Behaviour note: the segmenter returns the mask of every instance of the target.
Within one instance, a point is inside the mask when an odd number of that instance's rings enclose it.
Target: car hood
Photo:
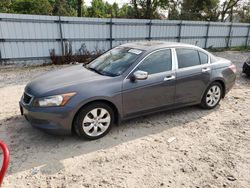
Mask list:
[[[100,75],[85,68],[81,65],[75,65],[73,66],[54,71],[49,72],[41,75],[32,80],[30,83],[28,83],[25,89],[26,92],[32,95],[39,96],[45,95],[49,92],[57,90],[64,88],[66,90],[62,92],[66,92],[67,88],[74,89],[72,90],[77,90],[77,87],[73,87],[76,85],[82,84],[88,82],[88,83],[97,81],[101,80],[110,79],[110,77],[106,76]]]

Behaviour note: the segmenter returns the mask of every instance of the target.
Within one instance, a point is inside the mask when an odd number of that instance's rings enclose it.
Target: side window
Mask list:
[[[189,49],[183,49],[180,48],[176,49],[176,50],[178,62],[178,67],[181,68],[189,67],[193,66],[200,65],[200,61],[198,52],[197,50]]]
[[[199,55],[201,64],[207,64],[208,62],[208,55],[200,51],[199,50]]]
[[[172,63],[171,50],[169,49],[165,49],[167,50],[162,50],[155,52],[154,53],[150,55],[145,59],[141,63],[136,69],[136,70],[140,70],[148,72],[148,74],[153,74],[167,71],[172,70]]]

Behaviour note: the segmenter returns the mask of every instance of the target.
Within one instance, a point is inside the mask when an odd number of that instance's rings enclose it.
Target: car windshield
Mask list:
[[[85,67],[100,74],[110,76],[119,76],[131,66],[137,58],[141,56],[143,52],[142,50],[135,49],[123,47],[119,47],[112,49],[94,60],[89,64]]]

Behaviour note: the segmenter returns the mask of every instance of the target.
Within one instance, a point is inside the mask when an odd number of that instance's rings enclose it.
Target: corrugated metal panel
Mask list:
[[[150,21],[146,20],[126,19],[113,19],[113,23],[114,23],[112,30],[113,28],[113,32],[112,34],[113,38],[117,38],[118,41],[119,39],[120,38],[144,38],[148,37],[148,26],[145,24],[149,22]],[[128,23],[130,24],[127,24]]]
[[[151,36],[154,37],[178,37],[179,33],[179,28],[178,24],[180,24],[180,21],[164,20],[152,20],[152,25]]]
[[[187,21],[183,21],[182,23],[183,25],[181,29],[181,36],[201,36],[205,37],[206,35],[207,29],[207,25],[206,27],[207,22],[201,22]]]
[[[232,38],[230,41],[230,46],[233,47],[241,46],[245,46],[246,42],[246,39],[241,37],[237,38]]]
[[[231,24],[229,23],[222,23],[212,22],[209,29],[209,34],[207,35],[212,36],[227,36],[229,35],[230,27]]]
[[[181,41],[179,42],[186,43],[198,46],[202,48],[204,48],[205,44],[205,39],[201,38],[193,38],[189,39],[181,39]]]
[[[219,48],[226,47],[227,41],[225,37],[223,38],[210,38],[208,41],[207,46],[208,48],[212,47],[215,48]]]
[[[85,45],[88,51],[93,52],[97,50],[105,51],[109,49],[111,45],[114,47],[121,44],[134,41],[153,40],[161,40],[187,43],[196,45],[204,48],[206,43],[206,47],[220,47],[233,46],[239,46],[250,45],[250,35],[248,38],[248,43],[246,43],[250,25],[249,24],[229,23],[188,21],[158,20],[117,19],[89,18],[65,17],[61,17],[62,34],[63,40],[63,46],[67,43],[71,45],[73,53],[78,53]],[[4,59],[19,58],[37,58],[48,57],[50,49],[55,49],[56,54],[60,55],[62,51],[61,46],[59,16],[53,16],[26,15],[12,14],[0,14],[0,46],[1,57]],[[229,34],[231,36],[228,43]]]
[[[245,36],[243,37],[247,36],[248,32],[248,27],[240,27],[234,26],[233,28],[232,26],[231,36]]]
[[[53,22],[58,19],[58,17],[48,16],[27,15],[9,14],[0,14],[0,18],[4,18],[8,20],[0,20],[0,38],[6,40],[1,46],[1,57],[5,59],[12,58],[16,58],[39,57],[49,57],[49,49],[54,49],[59,52],[58,48],[59,48],[58,42],[31,42],[33,41],[26,42],[22,40],[39,39],[52,39],[59,38],[58,26]],[[16,39],[21,40],[23,41],[15,41]],[[45,22],[49,21],[50,23]]]

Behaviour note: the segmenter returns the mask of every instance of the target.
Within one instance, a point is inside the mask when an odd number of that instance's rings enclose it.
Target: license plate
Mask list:
[[[20,104],[19,107],[20,105],[20,112],[22,116],[23,114],[23,108]]]

